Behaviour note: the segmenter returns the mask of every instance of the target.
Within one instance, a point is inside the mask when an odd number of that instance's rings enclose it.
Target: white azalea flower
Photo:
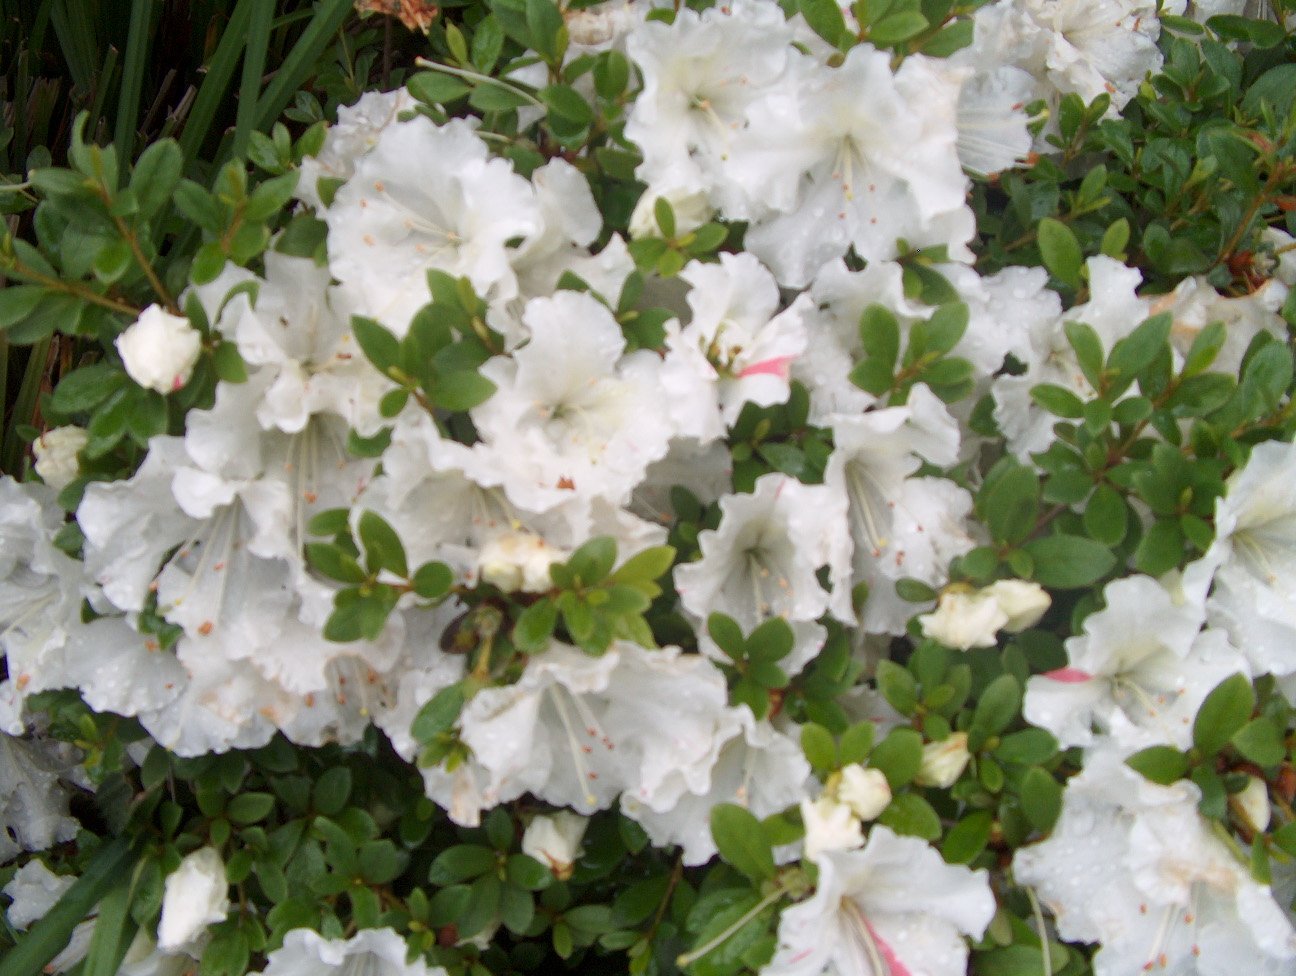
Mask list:
[[[624,355],[625,338],[609,310],[587,294],[565,291],[529,302],[524,317],[531,339],[511,356],[494,357],[480,371],[498,386],[497,392],[470,412],[484,442],[474,450],[483,466],[474,477],[480,484],[493,472],[512,502],[534,511],[546,511],[574,497],[589,501],[597,496],[616,504],[624,503],[650,463],[665,455],[670,432],[655,395],[661,360],[646,350]]]
[[[693,315],[687,327],[668,327],[667,368],[688,369],[716,390],[723,425],[733,425],[746,402],[764,406],[787,401],[792,364],[809,343],[805,319],[811,302],[802,295],[788,308],[776,314],[779,303],[778,287],[773,277],[751,254],[722,254],[720,265],[691,262],[679,276],[692,286],[688,299]],[[722,435],[724,427],[711,417],[688,416],[683,408],[697,408],[688,401],[672,408],[672,415],[680,430],[703,441]]]
[[[526,827],[520,845],[523,853],[548,866],[556,878],[561,881],[570,879],[576,861],[582,850],[581,843],[589,823],[589,818],[564,810],[560,810],[551,815],[537,815]]]
[[[936,640],[949,647],[964,650],[976,647],[992,647],[997,645],[998,631],[1008,623],[1008,617],[992,594],[985,591],[970,591],[959,589],[950,589],[940,595],[935,611],[918,617],[924,637]]]
[[[322,216],[329,224],[330,270],[354,299],[356,312],[378,320],[401,336],[414,313],[431,299],[425,275],[430,268],[469,278],[479,294],[506,299],[516,292],[516,281],[509,263],[507,241],[534,233],[541,222],[533,188],[502,159],[491,158],[469,122],[457,118],[438,128],[424,115],[383,128],[375,147],[355,163],[355,172]]]
[[[828,593],[815,577],[821,565],[842,565],[846,542],[836,530],[844,514],[845,497],[825,486],[805,485],[785,475],[773,473],[758,478],[753,494],[731,494],[720,500],[722,516],[718,530],[704,530],[699,537],[702,558],[676,568],[675,579],[683,607],[700,622],[715,611],[734,617],[745,634],[770,618],[781,617],[791,623],[798,639],[792,654],[779,663],[792,674],[800,670],[818,650],[821,628],[814,622],[828,609],[850,618],[848,586]]]
[[[34,469],[44,483],[59,491],[76,478],[80,472],[79,454],[88,442],[88,434],[84,429],[74,425],[66,425],[46,431],[32,442],[32,449],[35,460]]]
[[[1115,723],[1125,721],[1150,733],[1157,741],[1185,748],[1191,744],[1191,723],[1201,702],[1218,683],[1231,674],[1248,671],[1243,657],[1218,630],[1199,633],[1202,621],[1200,609],[1192,604],[1181,605],[1155,580],[1143,575],[1115,580],[1104,589],[1105,608],[1086,617],[1082,633],[1065,641],[1069,666],[1028,679],[1022,712],[1029,722],[1052,731],[1063,747],[1090,745],[1095,740],[1094,726],[1109,732]]]
[[[970,753],[967,747],[968,735],[964,732],[953,732],[943,740],[924,744],[921,766],[914,780],[918,785],[946,789],[958,781],[970,760]]]
[[[407,961],[411,948],[393,928],[363,929],[349,939],[327,939],[310,929],[292,929],[284,937],[282,946],[268,955],[266,968],[252,976],[398,976],[448,976],[443,968],[430,966],[419,956],[412,962]]]
[[[1096,976],[1120,976],[1147,971],[1208,974],[1230,974],[1242,958],[1251,972],[1274,976],[1291,972],[1296,958],[1296,934],[1268,888],[1252,879],[1248,868],[1231,853],[1197,812],[1198,789],[1186,780],[1163,786],[1151,783],[1123,763],[1129,750],[1109,741],[1086,753],[1084,770],[1066,783],[1061,816],[1048,840],[1017,850],[1012,869],[1018,883],[1033,886],[1054,917],[1058,933],[1065,940],[1101,943],[1094,962]]]
[[[174,951],[195,945],[210,925],[225,919],[230,907],[224,861],[214,847],[203,847],[186,856],[177,869],[166,877],[158,933],[158,946],[165,951]]]
[[[850,806],[839,802],[826,794],[815,800],[802,799],[800,803],[801,816],[805,827],[804,858],[817,863],[825,852],[851,850],[862,846],[864,842],[861,822]]]
[[[872,826],[866,845],[860,850],[826,852],[820,857],[818,883],[813,897],[782,912],[778,932],[778,947],[771,962],[762,969],[763,976],[818,976],[829,973],[871,974],[922,973],[928,976],[959,976],[966,971],[968,950],[963,935],[980,938],[996,910],[986,873],[947,863],[922,839],[898,836],[884,826]]]
[[[12,901],[5,913],[9,923],[19,930],[24,930],[47,913],[76,881],[74,876],[56,875],[39,860],[33,860],[16,870],[12,878],[0,891]]]
[[[155,304],[143,310],[137,320],[116,338],[115,344],[127,373],[139,385],[166,394],[179,390],[187,383],[201,351],[202,338],[185,317],[172,314]]]
[[[885,775],[878,769],[864,767],[857,763],[851,763],[840,769],[840,779],[835,785],[834,793],[841,802],[847,805],[860,820],[867,822],[875,819],[891,804],[892,792]]]
[[[1216,501],[1215,523],[1216,537],[1206,554],[1184,570],[1184,587],[1195,598],[1200,598],[1213,583],[1207,607],[1211,622],[1225,629],[1258,673],[1289,674],[1296,670],[1296,591],[1291,580],[1296,579],[1296,446],[1278,442],[1256,444],[1246,465],[1229,477],[1225,494]]]
[[[318,210],[324,208],[319,192],[319,180],[326,179],[344,181],[352,176],[356,161],[375,146],[384,130],[397,123],[400,113],[413,108],[416,103],[408,91],[403,88],[388,92],[367,92],[352,106],[338,106],[336,123],[328,128],[323,145],[318,155],[304,158],[295,191],[296,197]]]

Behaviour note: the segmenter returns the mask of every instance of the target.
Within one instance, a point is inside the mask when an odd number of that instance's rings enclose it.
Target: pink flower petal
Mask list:
[[[770,374],[786,379],[789,372],[789,365],[795,357],[791,356],[778,356],[752,365],[745,368],[737,375],[741,378],[763,374]]]
[[[1078,669],[1070,667],[1066,667],[1043,673],[1043,676],[1059,682],[1068,683],[1078,683],[1091,680],[1093,676],[1088,673]]]

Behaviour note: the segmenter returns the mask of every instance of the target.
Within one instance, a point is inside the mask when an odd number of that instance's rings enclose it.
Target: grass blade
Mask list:
[[[320,56],[353,9],[353,0],[323,0],[317,8],[311,21],[287,56],[264,93],[259,103],[256,124],[259,129],[268,130],[288,105],[294,94],[317,69]]]
[[[83,91],[88,91],[93,83],[94,72],[100,62],[98,50],[98,35],[91,8],[95,5],[77,1],[70,4],[68,0],[54,0],[51,9],[51,20],[57,36],[61,52],[67,64],[75,85]]]
[[[134,158],[134,142],[145,69],[149,58],[153,0],[133,0],[120,89],[118,101],[114,139],[119,158],[124,165]]]
[[[208,67],[206,76],[193,103],[179,141],[186,163],[186,170],[196,157],[211,128],[242,52],[248,27],[254,8],[269,0],[240,0],[231,15]]]
[[[272,26],[275,3],[265,0],[255,7],[251,16],[244,55],[242,78],[239,93],[233,149],[233,154],[240,158],[244,156],[250,134],[256,122],[258,104],[260,99],[261,85]]]
[[[95,905],[118,884],[136,857],[127,838],[116,838],[105,843],[92,857],[84,872],[45,916],[35,923],[28,933],[0,961],[0,976],[40,976],[44,966],[67,945],[73,928],[88,915]]]
[[[33,424],[41,386],[51,353],[52,337],[47,337],[30,347],[22,381],[13,403],[12,411],[6,425],[2,451],[0,455],[0,470],[20,479],[22,472],[22,459],[25,447],[17,429],[21,426]],[[0,967],[0,975],[4,972]]]

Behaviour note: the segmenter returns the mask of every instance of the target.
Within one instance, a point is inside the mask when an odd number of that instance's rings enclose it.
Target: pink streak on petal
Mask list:
[[[1078,683],[1090,680],[1094,676],[1077,668],[1066,667],[1043,673],[1043,676],[1059,682],[1068,683]]]
[[[770,374],[786,379],[789,373],[788,366],[795,357],[791,356],[779,356],[748,366],[738,374],[739,378],[763,374]]]
[[[864,918],[864,923],[879,949],[887,967],[889,976],[912,976],[910,970],[900,961],[891,948],[878,934],[870,923]]]

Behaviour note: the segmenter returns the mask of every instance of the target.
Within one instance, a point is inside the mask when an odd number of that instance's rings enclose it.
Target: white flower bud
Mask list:
[[[804,858],[814,862],[825,852],[850,850],[863,846],[864,840],[860,821],[850,807],[825,795],[814,801],[803,799],[799,804],[805,829]]]
[[[188,382],[201,351],[201,336],[190,324],[187,318],[170,314],[155,303],[142,311],[138,319],[114,341],[128,375],[139,385],[167,394],[181,388]]]
[[[158,947],[164,951],[176,951],[191,945],[204,934],[208,926],[225,919],[229,910],[228,887],[223,860],[214,847],[204,847],[188,855],[166,879],[158,933]]]
[[[528,826],[522,838],[521,847],[523,853],[548,866],[556,878],[561,881],[569,879],[573,873],[574,863],[581,853],[581,844],[589,819],[569,811],[563,810],[550,815],[536,816]]]
[[[991,647],[997,643],[997,633],[1008,621],[1007,615],[993,596],[983,591],[971,592],[950,589],[940,596],[936,610],[932,613],[919,616],[923,634],[949,647],[965,650],[975,647]]]
[[[35,471],[47,485],[59,491],[76,478],[80,472],[78,455],[88,442],[87,431],[77,426],[70,425],[54,428],[45,432],[33,442],[32,448],[35,459]]]
[[[970,754],[967,748],[967,732],[954,732],[944,740],[926,744],[923,748],[923,755],[920,770],[915,779],[916,784],[930,787],[947,788],[953,785],[962,774],[970,759]]]
[[[675,222],[674,237],[680,237],[695,230],[710,219],[712,212],[703,191],[686,191],[680,188],[671,188],[659,191],[650,187],[641,196],[632,214],[628,228],[631,239],[665,236],[656,219],[656,201],[660,198],[666,199],[671,205]]]
[[[1236,795],[1235,800],[1241,807],[1252,827],[1257,831],[1263,831],[1268,828],[1271,818],[1271,811],[1267,783],[1257,776],[1249,776],[1247,784],[1241,792]]]
[[[837,799],[847,805],[861,821],[871,821],[881,814],[892,801],[892,793],[885,775],[880,770],[862,767],[858,762],[843,767],[840,771],[841,777],[836,789]]]
[[[1036,625],[1051,605],[1051,597],[1044,588],[1035,582],[1011,579],[997,581],[981,592],[992,596],[1008,619],[1002,628],[1010,633],[1017,633]]]
[[[569,554],[561,548],[549,546],[542,537],[528,532],[511,532],[493,537],[482,547],[478,560],[479,577],[482,582],[489,583],[506,592],[541,593],[549,590],[554,586],[548,569],[553,563],[564,561]]]

